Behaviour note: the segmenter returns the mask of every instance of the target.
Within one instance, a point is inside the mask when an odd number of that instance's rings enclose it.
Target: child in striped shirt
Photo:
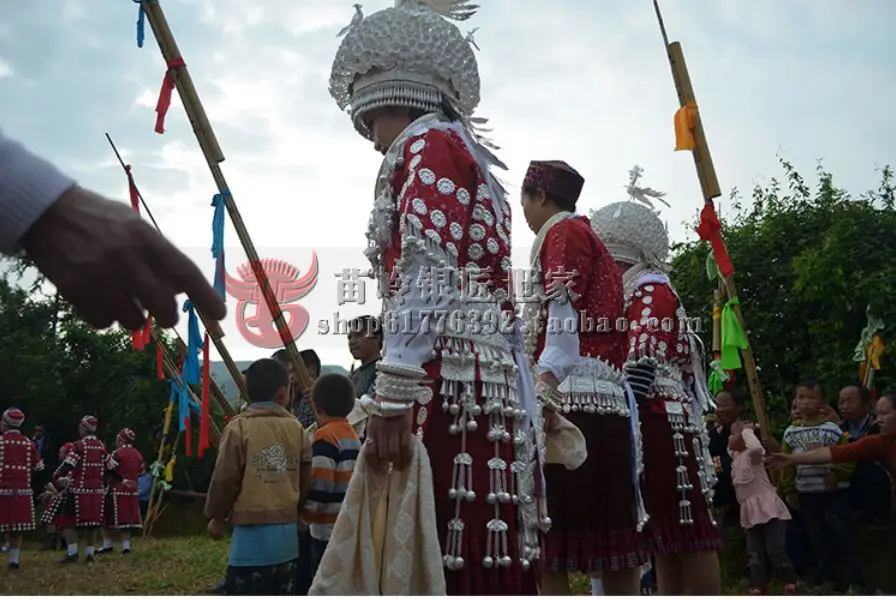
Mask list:
[[[360,449],[359,437],[346,418],[354,407],[355,397],[353,385],[350,379],[340,374],[332,373],[323,375],[315,382],[311,395],[312,403],[316,413],[318,425],[313,437],[312,448],[312,482],[309,496],[301,512],[301,519],[309,524],[311,537],[311,567],[312,577],[316,572],[331,535],[333,527],[341,507]]]

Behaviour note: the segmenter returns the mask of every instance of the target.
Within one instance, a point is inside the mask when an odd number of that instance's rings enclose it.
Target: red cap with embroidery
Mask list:
[[[136,434],[132,429],[128,428],[122,428],[117,435],[116,439],[120,441],[124,444],[132,445],[136,438]]]
[[[98,422],[97,418],[91,415],[85,415],[81,420],[79,424],[85,428],[89,433],[95,433],[98,426]]]
[[[584,178],[574,169],[564,161],[531,161],[523,183],[524,187],[530,187],[541,188],[545,193],[554,197],[574,203],[578,200],[584,184]]]
[[[21,427],[25,419],[25,413],[18,408],[12,407],[3,412],[2,417],[3,422],[4,422],[11,427],[17,429]]]

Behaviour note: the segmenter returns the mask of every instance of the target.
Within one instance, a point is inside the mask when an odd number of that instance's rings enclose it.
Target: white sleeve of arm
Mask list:
[[[545,340],[545,346],[539,358],[537,371],[539,375],[550,371],[561,383],[569,375],[578,363],[580,354],[580,346],[578,334],[578,319],[571,301],[551,300],[548,307],[548,319]]]
[[[50,162],[30,152],[17,142],[6,137],[0,131],[0,254],[15,254],[18,249],[18,242],[32,226],[59,197],[76,183],[73,179],[62,172]]]
[[[454,300],[453,294],[424,294],[425,290],[420,284],[433,273],[445,268],[422,252],[415,253],[403,277],[401,297],[397,301],[391,315],[386,314],[383,325],[385,348],[384,363],[405,365],[419,368],[431,360],[436,341]]]

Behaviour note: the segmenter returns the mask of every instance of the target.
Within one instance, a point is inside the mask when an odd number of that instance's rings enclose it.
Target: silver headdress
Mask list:
[[[437,113],[443,113],[464,123],[472,133],[476,134],[476,125],[485,121],[472,116],[480,100],[480,79],[472,42],[449,20],[464,21],[474,15],[478,6],[470,4],[468,0],[396,0],[395,5],[364,17],[357,5],[355,17],[349,26],[333,62],[329,88],[340,109],[348,110],[356,129],[367,139],[372,138],[362,118],[366,112],[386,106],[399,106]]]
[[[632,265],[647,264],[662,270],[669,251],[669,239],[666,227],[653,207],[652,199],[659,201],[668,206],[664,199],[665,193],[649,188],[638,187],[637,183],[644,171],[641,167],[636,166],[629,172],[630,180],[627,189],[629,200],[614,203],[591,212],[591,224],[593,229],[616,260]]]

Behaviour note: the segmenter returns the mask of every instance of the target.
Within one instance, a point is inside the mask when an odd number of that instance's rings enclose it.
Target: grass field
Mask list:
[[[135,538],[131,555],[122,555],[118,548],[111,554],[97,557],[94,563],[57,564],[64,554],[60,551],[41,551],[39,542],[27,542],[22,554],[22,566],[19,571],[0,571],[0,595],[197,595],[207,594],[224,573],[227,561],[228,539],[217,542],[201,535],[187,537]],[[860,535],[859,545],[863,559],[866,581],[871,589],[894,585],[896,577],[885,533]],[[746,558],[732,539],[722,554],[724,588],[727,595],[741,595],[746,592],[739,581]],[[575,576],[572,581],[574,594],[590,594],[590,582],[585,576]],[[816,595],[818,590],[803,590],[809,594]],[[771,592],[781,593],[776,585]]]
[[[205,536],[154,539],[137,537],[132,544],[133,553],[123,556],[118,547],[114,553],[96,557],[93,563],[58,564],[64,553],[60,551],[41,551],[39,543],[27,544],[22,553],[21,568],[17,572],[4,570],[0,576],[0,595],[184,595],[205,594],[224,573],[227,561],[227,541],[216,542]]]

